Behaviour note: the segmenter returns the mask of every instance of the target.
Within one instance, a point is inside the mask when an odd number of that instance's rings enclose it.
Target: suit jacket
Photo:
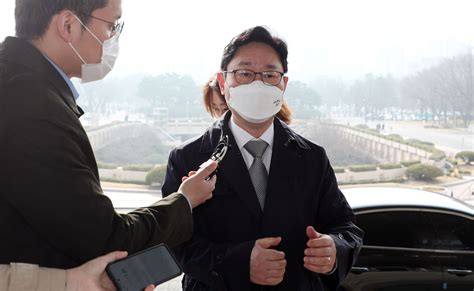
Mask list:
[[[178,147],[171,152],[166,176],[162,191],[164,196],[176,190],[183,175],[196,168],[210,157],[221,136],[228,134],[231,146],[221,164],[217,173],[217,184],[211,200],[193,210],[195,227],[192,239],[175,250],[184,267],[185,275],[183,282],[184,290],[322,290],[323,284],[332,291],[347,274],[357,255],[362,244],[362,231],[353,224],[353,212],[338,188],[335,176],[324,150],[295,133],[276,117],[274,123],[274,139],[264,212],[260,208],[245,162],[228,126],[231,115],[230,111],[201,136]],[[276,248],[286,253],[287,265],[283,282],[273,287],[263,287],[251,283],[249,277],[250,254],[256,239],[272,236],[282,236],[282,242]],[[308,240],[305,230],[308,225],[313,225],[318,232],[332,235],[337,249],[337,269],[332,275],[322,275],[310,272],[303,267],[304,250]]]
[[[176,245],[191,237],[192,231],[192,215],[185,197],[180,194],[176,194],[147,208],[139,209],[126,215],[116,214],[110,200],[102,192],[95,158],[87,136],[78,118],[83,113],[76,104],[70,89],[57,71],[34,46],[25,41],[15,38],[7,38],[0,46],[0,230],[0,263],[21,262],[56,268],[71,268],[113,250],[126,250],[132,253],[160,242]]]

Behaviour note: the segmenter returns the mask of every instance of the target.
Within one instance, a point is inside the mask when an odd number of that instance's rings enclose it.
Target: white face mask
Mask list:
[[[83,63],[81,67],[81,82],[86,83],[103,79],[112,69],[118,56],[119,52],[119,44],[118,39],[120,34],[116,33],[113,37],[102,42],[98,39],[96,35],[90,31],[90,29],[85,26],[79,18],[75,16],[76,18],[81,24],[102,46],[102,53],[101,62],[96,64],[87,64],[84,59],[74,47],[70,42],[68,43]]]
[[[228,105],[238,113],[243,118],[247,121],[253,123],[261,123],[267,121],[280,111],[282,105],[283,91],[276,86],[265,85],[262,81],[257,80],[252,83],[238,86],[229,89],[229,97],[227,101]]]

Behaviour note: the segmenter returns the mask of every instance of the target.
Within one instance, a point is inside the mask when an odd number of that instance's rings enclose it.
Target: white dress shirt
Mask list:
[[[232,116],[229,122],[229,127],[235,139],[237,145],[242,155],[248,169],[249,169],[253,162],[254,158],[244,147],[247,142],[251,140],[262,140],[267,142],[268,146],[262,157],[262,160],[265,166],[268,174],[270,167],[272,154],[272,150],[274,137],[274,126],[273,122],[266,131],[259,138],[255,138],[246,131],[237,125],[234,121]]]

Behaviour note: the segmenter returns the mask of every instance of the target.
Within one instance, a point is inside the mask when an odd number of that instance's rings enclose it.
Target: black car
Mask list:
[[[356,214],[356,224],[365,231],[364,243],[357,261],[339,291],[373,291],[377,290],[392,291],[410,291],[453,290],[474,291],[474,207],[463,202],[441,194],[421,190],[391,187],[360,187],[341,189]]]

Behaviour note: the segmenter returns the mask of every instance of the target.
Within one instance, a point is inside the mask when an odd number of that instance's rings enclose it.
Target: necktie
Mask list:
[[[267,180],[268,174],[262,159],[262,157],[268,145],[265,141],[261,140],[253,140],[246,143],[244,147],[253,157],[254,159],[249,169],[249,173],[259,202],[263,212],[265,199],[267,184]]]

